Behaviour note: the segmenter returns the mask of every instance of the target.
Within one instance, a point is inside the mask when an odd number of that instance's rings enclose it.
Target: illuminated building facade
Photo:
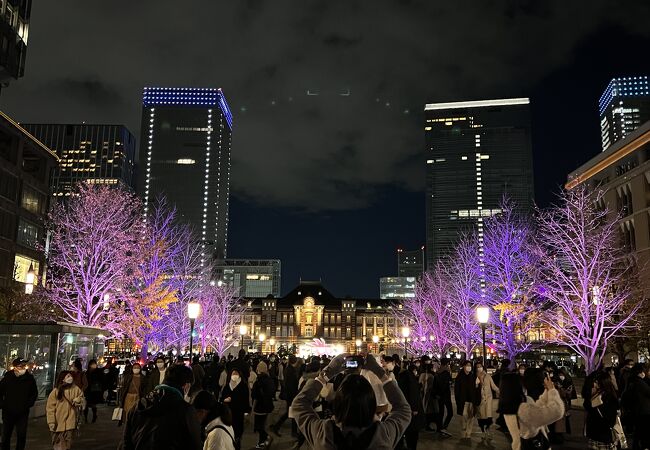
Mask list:
[[[239,295],[248,298],[261,298],[271,295],[275,297],[279,297],[281,293],[281,262],[277,259],[227,259],[216,263],[214,277],[217,281],[239,289]]]
[[[529,98],[506,99],[430,104],[425,105],[426,171],[426,267],[432,268],[435,262],[452,251],[461,232],[468,230],[476,230],[479,237],[479,250],[482,254],[483,221],[492,215],[500,213],[500,202],[505,194],[521,208],[529,209],[533,204],[533,176],[529,104]]]
[[[144,87],[139,162],[138,191],[144,200],[147,210],[158,195],[164,195],[170,204],[175,206],[181,220],[193,226],[202,239],[203,249],[202,259],[206,262],[211,258],[222,260],[226,258],[231,157],[232,115],[221,88],[170,88]]]
[[[380,298],[385,299],[400,300],[398,299],[415,298],[415,289],[417,278],[415,277],[408,277],[404,276],[402,277],[384,277],[380,278]]]
[[[407,250],[399,249],[397,250],[398,266],[398,277],[420,277],[425,269],[424,263],[425,261],[425,247],[423,246],[418,250]]]
[[[30,266],[32,266],[38,281],[44,279],[45,269],[45,256],[43,250],[45,243],[45,232],[43,225],[46,219],[50,201],[50,186],[52,174],[57,162],[57,155],[36,139],[9,117],[0,112],[0,286],[9,286],[14,282],[25,283]]]
[[[294,345],[298,347],[313,345],[316,340],[324,340],[327,344],[337,346],[344,351],[356,352],[358,342],[362,348],[377,352],[382,350],[388,353],[400,352],[404,345],[396,341],[402,325],[394,316],[392,301],[376,299],[337,298],[324,287],[321,282],[301,281],[301,283],[284,297],[247,298],[249,309],[241,323],[247,327],[243,345],[254,348],[261,348],[266,352],[277,351],[281,346],[287,348]],[[322,354],[318,350],[314,349],[312,354]],[[261,343],[259,338],[262,333],[265,339]],[[372,341],[376,335],[376,342]]]
[[[69,195],[76,183],[83,181],[96,184],[122,185],[135,191],[135,183],[134,172],[136,148],[135,136],[123,125],[61,124],[25,124],[22,126],[49,148],[56,152],[60,159],[60,163],[54,175],[52,189],[54,196],[62,196]]]
[[[0,0],[0,87],[6,87],[12,79],[18,79],[24,75],[30,21],[31,5],[31,0]]]
[[[650,297],[650,121],[648,121],[568,175],[567,189],[572,189],[583,183],[593,188],[598,187],[605,190],[604,201],[613,213],[620,213],[619,228],[621,245],[630,252],[637,253],[638,265],[641,269],[640,278],[646,297]]]
[[[602,144],[603,151],[608,148],[619,140],[624,138],[641,125],[650,119],[650,77],[646,76],[622,77],[612,79],[599,99],[599,108]]]

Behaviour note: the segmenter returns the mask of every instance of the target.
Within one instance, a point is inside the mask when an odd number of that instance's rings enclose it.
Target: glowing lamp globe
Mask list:
[[[484,306],[478,306],[476,310],[477,319],[480,324],[486,324],[489,322],[490,312],[489,308]]]

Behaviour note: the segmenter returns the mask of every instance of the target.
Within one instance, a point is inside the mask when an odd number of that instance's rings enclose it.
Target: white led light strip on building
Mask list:
[[[149,122],[149,128],[147,149],[146,176],[144,198],[144,214],[143,223],[147,221],[148,208],[149,194],[151,174],[151,165],[153,142],[154,127],[155,113],[155,109],[151,107],[150,111]]]
[[[425,110],[443,110],[447,109],[470,108],[482,107],[501,106],[520,105],[529,104],[530,102],[529,98],[513,98],[509,99],[484,100],[474,101],[452,102],[442,103],[425,104]]]
[[[203,266],[205,261],[205,245],[207,229],[208,194],[209,192],[209,178],[210,158],[211,142],[212,120],[212,109],[208,109],[207,129],[208,127],[206,143],[206,161],[205,172],[203,205],[202,228],[201,239],[202,243],[201,262],[201,266]]]

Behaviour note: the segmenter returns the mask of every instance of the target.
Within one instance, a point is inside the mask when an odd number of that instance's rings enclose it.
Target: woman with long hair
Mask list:
[[[593,385],[591,389],[591,396],[584,399],[584,405],[586,413],[586,419],[585,428],[588,441],[588,448],[593,450],[616,449],[616,443],[614,440],[612,430],[615,424],[618,413],[619,404],[615,388],[612,383],[611,378],[606,372],[602,371],[597,373],[593,379]]]
[[[141,367],[139,363],[134,363],[132,366],[131,373],[125,373],[123,379],[120,391],[120,404],[123,410],[122,420],[120,420],[120,424],[125,420],[128,413],[137,406],[141,398],[144,397],[146,389],[146,381],[145,377],[141,372]]]
[[[71,371],[63,371],[59,374],[55,387],[48,397],[46,405],[46,413],[48,426],[52,435],[53,450],[70,450],[73,432],[77,427],[78,415],[84,404],[84,396],[82,391],[74,382],[74,378]]]
[[[482,440],[491,440],[491,435],[489,429],[493,422],[493,392],[499,393],[499,389],[494,382],[490,374],[485,369],[482,362],[475,363],[476,383],[478,391],[477,395],[480,397],[477,401],[478,405],[476,412],[478,423],[482,433]]]

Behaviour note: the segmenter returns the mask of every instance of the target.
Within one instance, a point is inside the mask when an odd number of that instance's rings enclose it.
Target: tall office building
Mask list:
[[[192,225],[202,239],[204,251],[203,256],[204,262],[211,258],[222,260],[226,258],[229,197],[230,165],[232,126],[232,114],[221,89],[211,88],[170,88],[144,87],[139,166],[142,175],[138,177],[139,191],[145,202],[145,210],[160,195],[164,195],[170,203],[176,206],[180,219]]]
[[[460,233],[466,230],[477,230],[479,237],[479,251],[482,251],[483,221],[492,215],[500,213],[500,204],[504,193],[521,208],[530,208],[533,203],[533,177],[529,106],[529,98],[504,99],[430,104],[425,105],[425,131],[427,160],[426,203],[427,230],[426,263],[428,268],[432,268],[436,261],[453,250]]]
[[[246,298],[264,298],[271,294],[277,298],[281,296],[281,262],[277,259],[227,259],[218,263],[215,267],[215,278],[229,286],[234,287],[239,289],[239,295]]]
[[[423,246],[418,250],[407,250],[399,249],[397,250],[398,266],[398,277],[420,277],[425,269],[424,265],[425,257],[424,253],[426,248]]]
[[[31,0],[0,0],[0,88],[8,86],[10,80],[22,77],[24,73],[28,39],[31,8]]]
[[[380,277],[380,299],[399,300],[415,297],[415,289],[417,281],[417,278],[412,276],[402,276],[398,277]]]
[[[131,189],[135,190],[135,182],[134,171],[136,148],[135,136],[123,125],[60,124],[24,124],[23,127],[49,148],[56,152],[60,159],[59,165],[54,175],[52,190],[55,196],[69,195],[74,185],[82,180],[90,183],[115,185],[120,184]]]
[[[650,80],[648,76],[639,76],[637,77],[621,77],[612,79],[599,99],[599,108],[602,144],[603,151],[616,142],[623,139],[642,124],[650,119]]]

